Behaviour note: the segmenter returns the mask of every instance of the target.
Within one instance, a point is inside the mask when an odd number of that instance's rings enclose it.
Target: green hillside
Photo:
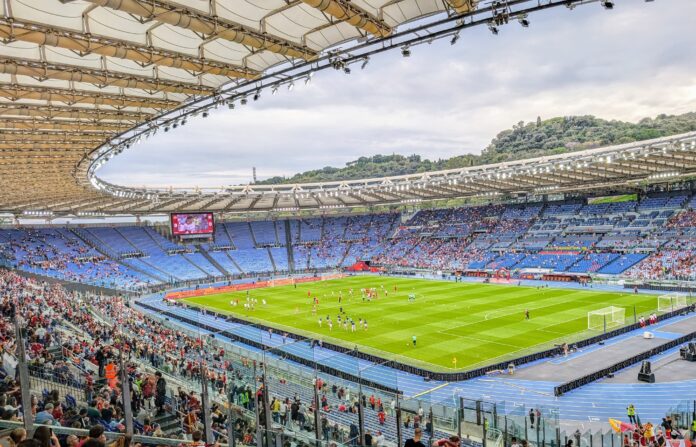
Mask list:
[[[539,118],[534,122],[526,123],[520,122],[508,129],[501,131],[479,155],[463,155],[441,160],[430,160],[417,155],[406,156],[398,155],[377,155],[369,157],[363,157],[348,163],[343,167],[327,167],[300,173],[288,178],[282,177],[275,177],[258,182],[262,184],[297,183],[342,180],[410,174],[435,170],[456,168],[515,160],[582,150],[608,145],[626,143],[682,133],[696,130],[696,111],[680,115],[660,115],[654,118],[645,118],[636,123],[632,123],[614,120],[609,121],[592,116],[582,116],[560,117],[543,120]]]

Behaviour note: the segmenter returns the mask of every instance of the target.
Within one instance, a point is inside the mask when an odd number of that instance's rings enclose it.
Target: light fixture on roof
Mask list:
[[[164,127],[164,132],[168,132],[169,131],[169,127],[167,126]]]
[[[409,46],[403,46],[401,52],[403,57],[410,57],[411,55],[411,51]]]
[[[614,2],[611,0],[601,0],[601,3],[604,8],[608,10],[610,10],[614,8]]]
[[[228,104],[228,109],[233,109],[235,108],[235,104],[231,101],[229,101]]]
[[[306,76],[304,80],[304,84],[307,85],[309,85],[311,83],[312,77],[310,72],[310,75]]]
[[[450,42],[451,45],[455,45],[459,39],[460,38],[460,34],[458,30],[453,36]]]
[[[247,96],[243,96],[240,101],[241,106],[242,105],[246,105],[248,101],[246,97]]]
[[[294,87],[294,83],[292,80],[288,85],[288,91],[292,91]]]
[[[276,95],[278,91],[278,85],[274,85],[272,88],[272,95]]]
[[[370,60],[370,58],[369,57],[365,57],[361,65],[361,69],[365,69],[368,64]]]
[[[261,95],[261,94],[260,90],[257,90],[254,95],[253,98],[254,101],[258,101],[260,99]]]
[[[493,35],[498,35],[499,31],[497,27],[491,22],[489,22],[488,25],[489,30],[490,30]]]
[[[530,22],[529,22],[527,14],[523,14],[518,17],[518,21],[522,27],[526,28],[529,27]]]
[[[343,69],[344,73],[346,74],[350,74],[351,72],[351,71],[350,67],[346,66]]]
[[[202,114],[203,119],[204,118],[207,118],[208,116],[208,112],[206,111],[205,110]]]

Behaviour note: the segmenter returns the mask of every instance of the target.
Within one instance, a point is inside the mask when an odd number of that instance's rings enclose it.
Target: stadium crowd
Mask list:
[[[12,356],[18,355],[14,330],[15,311],[27,326],[27,359],[32,379],[40,379],[44,391],[32,395],[32,412],[35,423],[86,429],[98,426],[108,432],[123,433],[126,428],[119,376],[114,373],[122,361],[129,379],[131,407],[136,433],[157,437],[182,435],[185,439],[196,440],[204,429],[201,397],[194,389],[199,389],[203,372],[215,393],[210,426],[218,439],[226,432],[226,413],[223,406],[227,399],[246,410],[263,409],[260,379],[254,376],[251,361],[243,357],[233,363],[222,349],[214,349],[203,339],[166,327],[129,306],[128,302],[118,297],[81,296],[70,293],[60,286],[36,282],[7,271],[0,271],[0,313],[0,340],[3,351]],[[330,384],[320,378],[315,383],[320,394],[321,431],[327,441],[357,444],[354,434],[355,420],[342,415],[357,414],[358,395],[344,385]],[[307,389],[290,383],[282,377],[273,377],[274,385],[269,393],[272,420],[290,430],[314,431],[314,399]],[[23,417],[20,384],[8,374],[0,384],[0,419],[17,420]],[[373,445],[384,445],[386,439],[380,430],[389,414],[393,415],[394,403],[383,405],[381,395],[363,398],[363,406],[373,428]],[[236,427],[238,443],[255,443],[253,424],[239,418]],[[164,415],[174,415],[179,429],[167,434],[156,420]],[[429,421],[420,421],[425,428],[432,431]],[[173,378],[177,386],[167,383],[164,377]]]
[[[640,279],[650,279],[663,275],[671,279],[694,279],[694,268],[691,259],[696,249],[696,211],[692,211],[687,192],[648,195],[639,201],[587,204],[577,201],[505,205],[493,205],[423,210],[407,217],[392,213],[345,217],[324,217],[289,221],[289,227],[271,221],[220,223],[215,242],[194,248],[176,243],[149,227],[115,227],[27,229],[0,230],[0,262],[15,268],[68,280],[121,289],[160,287],[166,282],[186,284],[190,282],[287,271],[292,257],[296,270],[319,270],[347,267],[362,259],[390,267],[408,267],[438,270],[474,270],[508,268],[515,277],[522,268],[553,268],[557,272],[621,274]],[[550,266],[548,259],[535,255],[561,250],[577,256],[572,263],[568,257],[559,257],[560,264]],[[589,264],[583,255],[587,253],[618,256],[597,256]],[[679,251],[680,262],[670,262],[670,251]],[[284,227],[291,232],[282,237]],[[293,246],[284,246],[289,239]]]

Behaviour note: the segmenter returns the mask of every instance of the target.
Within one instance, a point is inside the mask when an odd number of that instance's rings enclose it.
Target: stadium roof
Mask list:
[[[463,28],[477,25],[500,26],[512,18],[523,20],[526,14],[550,7],[579,5],[593,0],[517,0],[509,2],[462,0],[153,0],[1,0],[0,5],[0,192],[0,211],[31,215],[62,215],[170,212],[174,210],[207,210],[231,212],[406,203],[437,198],[606,184],[695,171],[693,135],[682,137],[688,143],[682,152],[672,150],[675,139],[634,146],[649,154],[632,164],[615,161],[612,165],[579,167],[573,156],[411,176],[305,185],[221,187],[201,190],[145,190],[108,184],[96,177],[96,170],[111,158],[159,130],[186,124],[186,119],[206,114],[221,103],[229,106],[265,88],[274,88],[327,67],[349,72],[351,63],[366,63],[371,54],[393,48],[403,48],[451,35],[453,44]],[[535,167],[554,166],[552,171],[533,174]],[[613,151],[620,157],[622,149],[608,148],[590,155]],[[400,29],[408,22],[416,23],[407,30]]]

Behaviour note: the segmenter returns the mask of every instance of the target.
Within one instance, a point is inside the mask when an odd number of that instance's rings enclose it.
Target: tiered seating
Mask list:
[[[216,277],[229,273],[233,275],[282,272],[288,271],[286,223],[289,227],[296,270],[349,267],[359,260],[371,260],[380,265],[414,267],[437,270],[550,268],[559,271],[621,274],[647,257],[640,252],[655,252],[642,270],[637,268],[631,272],[657,271],[657,265],[663,265],[665,274],[684,277],[690,275],[690,265],[658,262],[661,251],[689,252],[696,250],[696,211],[688,209],[689,192],[652,194],[638,203],[633,201],[584,205],[581,201],[467,207],[421,210],[402,225],[400,214],[388,213],[342,217],[317,217],[303,220],[218,223],[212,242],[197,246],[177,243],[161,235],[151,227],[129,226],[40,230],[5,230],[0,233],[0,252],[5,260],[27,270],[49,275],[116,284],[145,284]]]
[[[206,245],[207,250],[223,249],[229,249],[234,248],[234,245],[230,238],[226,229],[225,224],[219,224],[215,226],[213,238],[214,242]]]
[[[581,259],[575,264],[567,270],[568,272],[581,273],[595,273],[609,263],[617,259],[619,255],[615,253],[588,253],[581,256]]]
[[[512,266],[514,269],[533,268],[553,269],[554,271],[561,272],[565,271],[578,260],[578,255],[572,254],[529,254],[516,264]]]
[[[627,276],[643,279],[653,280],[658,279],[696,280],[696,251],[690,250],[664,250],[652,254],[641,262],[626,272]]]
[[[300,222],[301,227],[300,230],[300,240],[303,242],[315,242],[321,240],[321,236],[322,218],[314,218],[312,219],[302,219]]]
[[[131,245],[138,248],[136,249],[143,253],[149,253],[155,248],[159,248],[152,239],[145,231],[142,227],[122,227],[118,229],[119,234]]]
[[[538,217],[542,209],[542,204],[533,204],[531,205],[527,205],[517,206],[515,205],[506,207],[502,215],[502,219],[531,220]]]
[[[181,255],[193,264],[199,269],[203,270],[207,275],[213,277],[220,276],[224,273],[221,272],[213,265],[200,253],[190,253]]]
[[[555,238],[548,246],[547,249],[578,249],[589,248],[595,245],[599,239],[599,235],[591,235],[573,234]]]
[[[275,223],[272,221],[254,221],[250,223],[250,224],[254,237],[258,246],[277,246],[278,244],[275,227]]]
[[[84,233],[96,246],[105,246],[111,251],[120,256],[125,256],[135,254],[140,254],[143,252],[126,239],[116,228],[100,227],[93,228],[85,228]]]
[[[303,245],[295,245],[293,248],[293,253],[295,268],[299,270],[309,269],[309,264],[310,250],[309,246]]]
[[[107,259],[93,248],[87,245],[67,229],[23,229],[19,230],[3,230],[4,243],[0,255],[11,266],[33,273],[65,280],[75,281],[104,287],[119,288],[134,288],[159,283],[158,279],[151,277],[112,260]]]
[[[583,205],[580,203],[572,203],[563,202],[559,203],[553,203],[549,204],[543,214],[545,216],[573,215],[577,213]]]
[[[488,264],[487,267],[493,269],[500,269],[502,268],[509,269],[516,265],[521,261],[527,256],[525,253],[507,253],[500,256]]]
[[[264,272],[273,272],[273,267],[267,249],[263,248],[248,248],[229,251],[228,253],[245,273]]]
[[[276,270],[281,271],[288,271],[289,269],[288,255],[286,247],[274,247],[270,249],[271,255],[276,266]]]
[[[645,258],[648,255],[640,253],[642,254],[626,254],[622,255],[613,261],[598,270],[598,273],[609,274],[618,274],[622,273]]]
[[[228,255],[226,251],[209,251],[208,254],[229,273],[234,275],[241,273],[237,267]]]
[[[232,222],[230,223],[224,223],[225,228],[230,237],[235,247],[239,249],[246,249],[255,248],[255,246],[252,235],[250,231],[250,225],[246,222]]]
[[[328,240],[324,243],[310,246],[310,268],[327,268],[339,265],[341,262],[346,252],[347,248],[345,244],[341,242],[331,242]]]

